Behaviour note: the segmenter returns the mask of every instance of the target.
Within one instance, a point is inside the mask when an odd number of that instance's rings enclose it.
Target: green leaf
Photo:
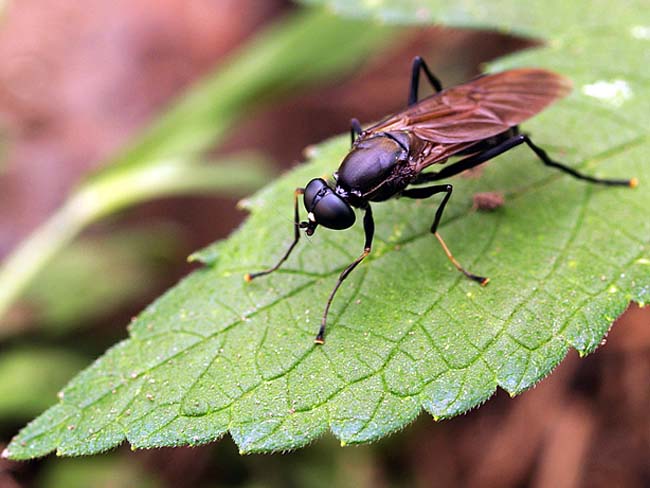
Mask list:
[[[650,98],[645,87],[650,76],[650,13],[630,2],[599,10],[603,2],[528,2],[521,29],[550,35],[548,47],[509,57],[492,69],[534,64],[565,73],[575,81],[574,93],[524,125],[525,130],[554,156],[590,174],[622,178],[638,176],[639,189],[590,186],[544,166],[526,148],[515,149],[487,165],[481,179],[455,178],[454,194],[440,230],[458,258],[467,267],[492,279],[485,289],[465,279],[452,267],[428,230],[439,201],[395,200],[375,205],[376,239],[372,254],[351,275],[332,304],[326,345],[312,344],[325,302],[339,272],[360,253],[364,241],[360,226],[345,232],[321,231],[302,241],[282,270],[246,285],[242,274],[275,264],[292,239],[292,191],[313,177],[333,171],[347,150],[347,136],[322,143],[312,150],[310,161],[247,201],[252,216],[231,238],[194,255],[210,264],[188,277],[149,307],[130,325],[130,338],[118,344],[64,388],[62,401],[26,427],[11,443],[4,455],[16,459],[43,455],[55,449],[61,455],[91,454],[109,449],[126,439],[136,448],[211,442],[229,431],[242,452],[287,450],[303,446],[329,430],[345,444],[371,442],[405,426],[424,409],[436,418],[451,417],[483,403],[499,385],[514,396],[546,376],[573,347],[583,354],[593,351],[630,300],[646,304],[650,299],[650,191],[649,139]],[[500,10],[476,0],[432,10],[436,19],[456,18],[455,24],[479,25],[494,21],[503,27],[518,28],[510,10],[519,11],[518,2],[497,2]],[[480,190],[504,192],[506,205],[491,214],[472,211],[472,195]]]

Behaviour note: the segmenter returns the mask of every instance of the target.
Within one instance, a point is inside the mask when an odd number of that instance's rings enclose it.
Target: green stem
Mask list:
[[[234,160],[216,165],[188,164],[177,161],[168,161],[108,174],[104,177],[89,181],[81,186],[45,223],[34,231],[0,266],[0,317],[4,316],[10,305],[15,301],[38,272],[87,225],[119,210],[156,197],[182,194],[213,193],[242,195],[262,185],[270,177],[266,167],[258,162]],[[0,328],[0,335],[7,332],[6,328]]]
[[[35,274],[44,267],[46,263],[78,233],[88,221],[88,215],[80,212],[79,206],[72,198],[60,208],[42,225],[38,228],[5,260],[0,268],[0,317],[4,315],[10,306],[29,283]],[[0,336],[6,331],[6,327],[0,327]]]

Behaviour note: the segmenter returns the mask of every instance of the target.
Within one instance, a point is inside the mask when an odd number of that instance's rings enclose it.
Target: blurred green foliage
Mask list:
[[[89,358],[84,357],[83,352],[71,348],[52,346],[16,346],[0,354],[0,424],[9,421],[23,421],[43,411],[56,397],[57,393],[63,384],[71,378],[82,367],[89,363]]]
[[[44,332],[64,333],[75,327],[92,327],[94,322],[143,296],[158,283],[165,268],[172,264],[171,259],[179,256],[178,229],[175,225],[157,225],[143,228],[119,230],[101,235],[83,237],[73,242],[51,261],[46,270],[42,270],[25,293],[23,301],[29,309],[26,318],[29,322],[36,322],[44,328]]]
[[[58,459],[48,463],[40,474],[37,481],[39,487],[44,488],[136,488],[154,488],[163,486],[154,474],[146,470],[134,460],[121,456],[111,454],[100,458],[86,459]]]

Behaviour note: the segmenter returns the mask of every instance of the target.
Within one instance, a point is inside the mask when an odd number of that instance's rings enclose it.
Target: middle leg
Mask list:
[[[436,212],[434,221],[431,227],[431,231],[438,240],[448,258],[456,268],[468,278],[484,286],[489,282],[489,278],[476,275],[464,269],[454,257],[439,233],[437,231],[438,226],[445,208],[451,196],[453,189],[453,185],[448,184],[444,185],[437,185],[429,187],[408,189],[403,191],[401,195],[409,198],[418,199],[423,199],[428,198],[435,194],[444,192],[445,195]]]

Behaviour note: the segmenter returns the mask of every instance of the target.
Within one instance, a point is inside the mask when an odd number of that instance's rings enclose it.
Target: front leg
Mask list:
[[[433,195],[439,193],[446,193],[435,214],[434,221],[431,227],[431,231],[439,241],[446,255],[455,267],[471,280],[475,281],[484,286],[489,282],[489,278],[476,275],[465,270],[454,257],[447,246],[442,237],[437,231],[438,226],[445,208],[451,196],[453,189],[453,185],[448,184],[444,185],[437,185],[429,187],[408,189],[403,191],[401,195],[409,198],[418,199],[428,198]]]
[[[247,273],[244,277],[245,281],[249,282],[258,277],[269,274],[277,270],[289,256],[296,245],[300,238],[300,231],[301,227],[304,228],[304,225],[300,223],[299,208],[299,196],[304,194],[304,188],[297,188],[294,192],[294,239],[285,253],[277,263],[276,265],[265,270],[253,273]]]
[[[354,261],[340,274],[336,284],[330,294],[323,315],[320,328],[314,342],[321,345],[325,343],[324,338],[328,313],[332,302],[335,295],[342,283],[352,271],[371,251],[372,243],[374,235],[374,222],[370,205],[365,208],[364,221],[364,226],[365,240],[364,249],[361,255]]]

